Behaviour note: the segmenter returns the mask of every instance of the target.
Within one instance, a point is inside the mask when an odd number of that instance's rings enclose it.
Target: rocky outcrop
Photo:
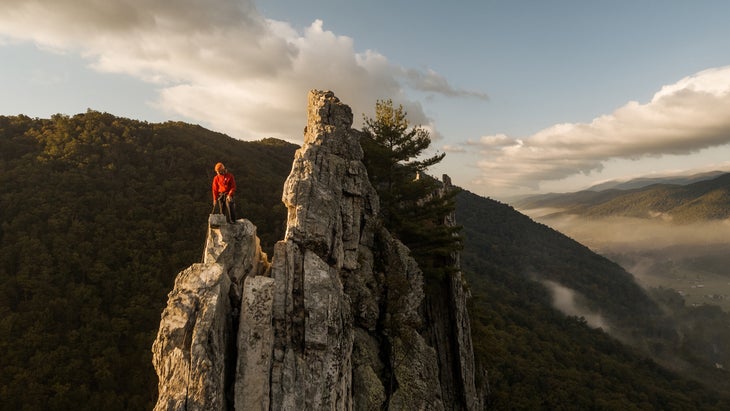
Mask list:
[[[170,294],[153,349],[153,361],[159,377],[159,398],[155,410],[268,410],[477,409],[477,403],[469,397],[473,391],[473,363],[465,305],[447,318],[454,323],[448,332],[421,333],[432,328],[424,322],[423,307],[424,295],[423,276],[408,248],[391,236],[381,225],[378,215],[378,198],[367,177],[358,131],[352,128],[352,111],[330,92],[312,91],[309,95],[308,116],[304,145],[297,152],[281,198],[289,210],[285,239],[276,244],[270,265],[260,249],[253,224],[243,219],[229,225],[212,215],[203,260],[180,273]],[[467,296],[454,294],[450,301],[461,305]],[[450,342],[444,346],[435,335],[441,333]],[[439,350],[448,349],[453,354],[445,355]],[[456,365],[445,365],[444,361],[457,361]]]
[[[267,257],[261,250],[254,225],[246,220],[240,220],[235,224],[226,224],[224,215],[211,215],[203,259],[203,263],[195,264],[177,275],[174,288],[169,294],[167,306],[163,312],[157,337],[153,345],[153,363],[159,379],[158,388],[158,398],[155,411],[188,410],[229,410],[232,404],[236,365],[232,360],[237,357],[238,324],[242,290],[241,283],[244,278],[265,273],[268,267]]]
[[[275,246],[271,275],[275,282],[275,300],[273,318],[275,336],[271,386],[272,409],[352,409],[352,350],[354,337],[353,318],[350,302],[343,285],[341,270],[355,268],[361,227],[367,219],[364,210],[376,207],[374,193],[362,185],[368,180],[363,165],[359,162],[362,152],[352,148],[357,142],[356,136],[350,132],[352,114],[346,106],[335,105],[323,95],[311,93],[304,146],[296,153],[291,172],[284,185],[283,200],[288,209],[288,220],[285,239]]]
[[[470,322],[467,309],[467,301],[471,297],[461,270],[460,256],[458,252],[453,252],[448,264],[453,267],[453,272],[445,278],[438,280],[438,287],[428,287],[432,292],[428,293],[424,302],[424,315],[427,321],[427,337],[429,342],[438,352],[439,373],[444,401],[453,410],[465,409],[469,410],[484,409],[484,397],[487,393],[477,389],[475,367]],[[448,195],[454,188],[448,175],[444,175],[440,187],[433,195],[442,197]],[[452,227],[457,226],[455,212],[446,215],[442,224]]]

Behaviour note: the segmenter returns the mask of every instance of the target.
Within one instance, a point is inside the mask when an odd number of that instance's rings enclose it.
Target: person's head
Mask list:
[[[225,166],[221,163],[220,162],[215,165],[215,172],[219,174],[222,174],[226,172]]]

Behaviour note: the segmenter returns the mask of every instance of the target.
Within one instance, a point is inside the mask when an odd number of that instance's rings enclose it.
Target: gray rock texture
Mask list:
[[[461,277],[452,278],[447,301],[461,306],[448,308],[440,302],[424,304],[423,275],[408,249],[383,228],[378,216],[379,202],[362,161],[363,153],[359,143],[360,132],[352,128],[353,112],[331,92],[314,90],[308,94],[308,118],[302,147],[297,152],[281,198],[289,211],[285,238],[276,244],[270,264],[260,248],[255,226],[245,219],[227,225],[223,216],[211,215],[202,264],[196,264],[178,274],[153,345],[153,362],[159,378],[159,398],[155,410],[409,410],[480,409],[474,393],[473,362],[466,299]]]
[[[173,290],[169,293],[167,306],[162,313],[160,326],[157,337],[153,344],[153,363],[159,379],[158,388],[158,398],[155,411],[188,410],[228,410],[233,402],[234,375],[237,363],[232,360],[236,352],[238,321],[243,279],[265,273],[268,266],[266,256],[261,250],[254,225],[246,220],[240,220],[234,224],[226,224],[224,215],[210,215],[209,228],[202,263],[193,265],[177,275]]]
[[[458,253],[451,253],[451,264],[455,269],[454,273],[440,281],[438,292],[426,296],[424,303],[424,316],[428,325],[426,334],[429,344],[435,348],[438,354],[439,375],[444,402],[449,410],[471,410],[484,409],[484,393],[476,388],[475,367],[469,315],[467,309],[467,303],[470,295],[460,268],[460,257]],[[452,189],[451,180],[447,175],[443,175],[441,187],[433,196],[443,196]],[[445,217],[443,224],[449,226],[457,226],[454,212]]]
[[[224,379],[226,364],[226,349],[229,331],[226,326],[230,305],[228,295],[229,280],[223,273],[222,267],[217,264],[204,265],[195,264],[178,275],[174,289],[169,295],[168,304],[162,315],[162,319],[158,336],[153,345],[153,363],[159,377],[159,397],[155,410],[225,410],[225,392]]]

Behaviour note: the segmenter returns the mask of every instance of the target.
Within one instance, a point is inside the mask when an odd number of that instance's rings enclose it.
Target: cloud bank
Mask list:
[[[690,154],[706,148],[730,144],[730,66],[703,71],[683,79],[658,91],[648,103],[642,104],[632,101],[610,114],[601,116],[588,123],[570,123],[554,125],[524,139],[520,139],[501,134],[485,136],[477,141],[471,141],[466,144],[481,151],[481,159],[478,163],[481,173],[480,183],[498,188],[525,188],[537,190],[542,182],[560,180],[580,173],[587,174],[602,170],[604,163],[612,159],[637,159],[675,154]]]
[[[405,107],[413,124],[432,125],[420,105],[408,98],[408,90],[454,97],[487,98],[483,93],[461,90],[452,87],[444,77],[433,71],[405,68],[392,63],[384,56],[372,51],[356,52],[352,38],[337,35],[325,29],[322,21],[315,21],[301,33],[285,22],[268,19],[259,13],[253,0],[212,0],[204,2],[193,0],[124,0],[108,1],[86,0],[6,0],[0,3],[0,41],[32,41],[40,47],[60,52],[80,53],[98,71],[125,74],[156,84],[160,96],[153,104],[165,111],[200,121],[238,138],[251,139],[273,136],[296,141],[301,138],[305,115],[306,92],[313,88],[333,90],[358,113],[372,113],[376,99],[391,98]]]

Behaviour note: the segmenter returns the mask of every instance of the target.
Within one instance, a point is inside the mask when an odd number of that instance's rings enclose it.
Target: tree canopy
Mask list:
[[[150,348],[159,325],[160,317],[176,273],[201,259],[211,198],[210,187],[215,162],[223,161],[236,176],[239,187],[237,199],[240,214],[257,223],[263,248],[270,251],[277,240],[283,237],[286,210],[281,201],[281,192],[296,146],[279,140],[242,142],[197,126],[174,122],[151,124],[92,111],[74,116],[55,115],[50,119],[33,119],[26,116],[0,117],[0,353],[0,410],[151,410],[157,395]]]
[[[421,126],[411,126],[403,106],[395,107],[391,99],[376,101],[375,118],[365,118],[364,135],[361,141],[365,155],[364,161],[371,181],[378,192],[381,202],[381,212],[387,228],[409,248],[425,273],[437,276],[451,265],[450,255],[460,247],[459,227],[447,225],[445,219],[455,211],[454,196],[458,190],[449,190],[438,180],[426,174],[428,168],[440,162],[445,157],[443,152],[424,158],[420,157],[431,145],[430,132]]]

